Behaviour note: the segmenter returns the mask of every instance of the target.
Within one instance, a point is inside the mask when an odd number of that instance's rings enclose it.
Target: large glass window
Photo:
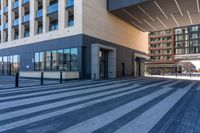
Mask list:
[[[69,71],[71,70],[70,63],[71,54],[70,53],[70,49],[64,49],[64,58],[63,62],[64,66],[64,70]]]
[[[57,54],[57,50],[53,50],[55,51],[52,51],[52,70],[56,71],[57,69],[58,71],[58,63]]]
[[[39,52],[35,53],[35,59],[34,57],[35,63],[34,61],[35,66],[34,67],[35,71],[43,71],[44,69],[44,52]]]
[[[46,70],[49,71],[51,70],[52,64],[52,58],[51,51],[47,51],[46,54]]]
[[[64,57],[63,50],[59,50],[57,51],[58,57],[58,70],[63,70]]]
[[[49,71],[77,71],[79,70],[78,55],[78,48],[71,48],[67,49],[53,50],[52,51],[40,52],[35,53],[35,58],[34,62],[35,66],[35,70],[38,71],[44,70]]]
[[[71,71],[78,71],[78,49],[76,48],[72,48],[71,51]]]

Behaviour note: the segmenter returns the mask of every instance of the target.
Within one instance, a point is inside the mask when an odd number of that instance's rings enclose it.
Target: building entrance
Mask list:
[[[99,53],[99,63],[100,67],[99,65],[100,71],[100,78],[108,78],[108,51],[106,50],[100,50]]]

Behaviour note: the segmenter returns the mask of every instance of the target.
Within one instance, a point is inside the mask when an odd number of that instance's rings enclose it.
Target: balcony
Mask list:
[[[23,4],[26,4],[30,2],[30,0],[23,0]]]
[[[14,20],[13,21],[13,26],[15,26],[19,25],[19,19],[18,18]]]
[[[58,11],[58,3],[48,6],[48,14],[50,14]]]
[[[4,7],[4,13],[7,13],[8,11],[8,5]]]
[[[25,23],[30,21],[30,15],[28,13],[27,15],[23,16],[23,18],[22,22]]]
[[[8,29],[8,22],[4,24],[3,27],[4,30]]]
[[[19,1],[15,1],[13,4],[13,9],[20,7],[19,6]]]
[[[67,0],[66,4],[66,8],[69,8],[74,6],[74,0]]]
[[[41,9],[37,11],[36,14],[36,18],[39,18],[43,16],[43,10]]]

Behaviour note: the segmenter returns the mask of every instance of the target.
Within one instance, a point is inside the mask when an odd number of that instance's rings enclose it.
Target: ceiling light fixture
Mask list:
[[[138,28],[145,32],[146,30],[137,24],[132,21],[131,24],[132,24]]]
[[[175,0],[176,5],[181,15],[182,17],[183,15],[182,10],[181,9],[177,1],[178,0]]]
[[[139,22],[139,23],[143,24],[143,23],[130,13],[125,9],[122,9],[122,11],[132,18]]]
[[[142,20],[145,22],[151,27],[155,30],[158,31],[155,27],[144,19]]]
[[[143,8],[139,5],[136,6],[145,14],[153,21],[155,21]]]
[[[180,27],[180,25],[172,13],[171,15],[178,27]]]
[[[155,0],[154,2],[159,9],[166,18],[167,19],[168,19],[167,15],[165,13],[162,9]]]
[[[193,23],[189,10],[187,10],[187,13],[191,24],[193,24]]]
[[[155,17],[159,20],[157,21],[161,21],[160,22],[167,30],[168,28],[164,23],[159,17]]]
[[[200,11],[199,0],[196,0],[197,4],[198,13],[200,13]]]

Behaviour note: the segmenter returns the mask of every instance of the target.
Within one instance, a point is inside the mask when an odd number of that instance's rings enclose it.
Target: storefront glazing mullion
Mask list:
[[[42,54],[45,55],[45,59],[41,58],[41,54],[40,55],[38,51],[35,54],[34,65],[35,71],[41,71],[41,67],[41,65],[38,64],[43,64],[42,67],[42,68],[45,67],[42,70],[51,71],[77,71],[79,70],[78,55],[78,48],[69,48],[67,49],[62,49],[49,51],[43,52],[40,52],[40,53],[44,53]]]

